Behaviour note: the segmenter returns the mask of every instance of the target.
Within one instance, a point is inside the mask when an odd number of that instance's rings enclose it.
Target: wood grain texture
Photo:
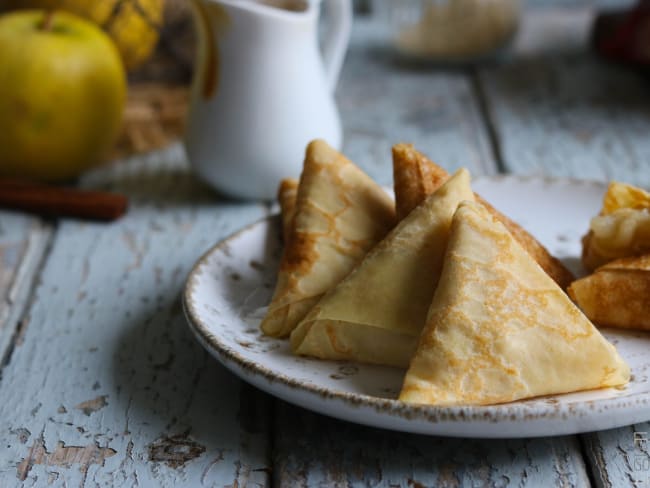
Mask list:
[[[127,216],[111,225],[68,220],[61,221],[35,293],[35,302],[28,308],[22,340],[17,342],[0,384],[0,437],[5,443],[0,451],[0,486],[42,486],[48,482],[68,486],[265,486],[268,478],[268,417],[270,409],[269,398],[238,381],[207,354],[189,333],[178,298],[190,267],[205,250],[232,231],[266,214],[265,206],[224,202],[191,177],[185,166],[179,146],[102,172],[88,179],[87,186],[123,191],[133,203]]]
[[[597,487],[608,488],[627,486],[645,488],[650,486],[650,421],[642,424],[584,435],[583,440],[588,461],[593,474],[593,478]]]
[[[366,427],[332,419],[308,412],[280,401],[276,406],[276,439],[274,459],[274,486],[281,487],[307,486],[322,487],[401,487],[406,488],[480,486],[544,486],[587,487],[589,483],[576,437],[532,439],[497,440],[455,439],[399,433]]]
[[[353,35],[337,92],[337,100],[344,128],[344,149],[347,156],[383,185],[392,185],[391,146],[399,142],[409,142],[449,171],[464,166],[474,175],[494,173],[496,167],[492,155],[487,134],[470,78],[462,72],[441,72],[402,60],[393,53],[388,42],[388,34],[382,27],[382,23],[356,18]]]
[[[36,218],[13,212],[0,210],[0,376],[1,378],[3,363],[7,361],[14,341],[20,341],[19,330],[19,322],[28,301],[35,277],[52,233],[52,225]]]
[[[518,40],[513,61],[481,70],[479,76],[488,104],[491,121],[498,138],[502,162],[507,171],[530,174],[545,174],[603,180],[617,179],[650,186],[650,137],[650,92],[647,80],[635,72],[600,61],[587,51],[587,40],[594,12],[590,10],[558,10],[530,12],[525,16],[521,34]]]

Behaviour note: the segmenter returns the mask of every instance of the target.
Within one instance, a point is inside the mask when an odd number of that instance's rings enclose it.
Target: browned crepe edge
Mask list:
[[[429,195],[435,192],[450,176],[446,170],[435,164],[409,144],[402,143],[392,146],[394,187],[397,219],[399,222],[405,217]]]
[[[449,178],[449,173],[418,151],[410,144],[400,143],[392,147],[395,199],[398,219],[400,220],[423,201],[427,195],[431,194]],[[475,194],[477,200],[485,206],[494,217],[498,219],[533,258],[563,290],[575,279],[574,275],[537,240],[518,224],[500,212],[478,195]]]
[[[280,205],[282,226],[282,235],[284,244],[286,245],[289,239],[293,223],[293,218],[295,211],[299,182],[296,178],[285,178],[280,183],[278,188],[277,199]]]

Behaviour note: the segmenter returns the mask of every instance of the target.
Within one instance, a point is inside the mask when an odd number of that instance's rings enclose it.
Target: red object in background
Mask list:
[[[606,59],[613,61],[641,65],[650,65],[650,0],[641,0],[633,8],[623,11],[602,13],[597,16],[592,33],[592,42],[598,54]]]

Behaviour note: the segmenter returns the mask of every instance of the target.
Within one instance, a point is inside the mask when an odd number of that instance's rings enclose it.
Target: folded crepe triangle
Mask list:
[[[341,359],[402,367],[406,368],[417,344],[417,339],[423,327],[441,268],[452,217],[459,203],[464,200],[473,199],[468,171],[462,169],[411,213],[376,246],[372,249],[355,270],[323,297],[291,334],[291,343],[294,353],[328,359]]]
[[[308,145],[294,210],[293,221],[280,265],[275,292],[261,326],[264,333],[277,337],[287,336],[325,292],[334,286],[346,275],[371,247],[384,237],[394,224],[394,203],[384,190],[360,169],[322,140],[315,140]]]
[[[397,214],[398,220],[404,217],[414,208],[448,179],[449,175],[444,169],[436,164],[409,144],[402,144],[394,145],[392,150],[393,158],[394,185]],[[479,196],[475,195],[477,201],[483,204],[510,232],[515,238],[551,277],[564,289],[574,280],[572,273],[540,243],[529,233],[519,225],[493,207]]]
[[[625,384],[629,380],[630,370],[615,349],[514,239],[502,224],[493,218],[486,209],[477,203],[463,202],[454,215],[442,274],[417,349],[405,377],[399,399],[407,402],[438,405],[480,405],[501,403],[542,395],[563,393]]]

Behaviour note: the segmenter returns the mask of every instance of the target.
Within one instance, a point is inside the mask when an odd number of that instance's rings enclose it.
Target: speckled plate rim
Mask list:
[[[201,344],[227,368],[244,380],[273,395],[300,406],[337,418],[367,425],[401,431],[425,434],[466,437],[505,438],[565,435],[614,428],[650,420],[650,394],[640,393],[618,398],[606,398],[563,404],[531,404],[525,401],[486,406],[461,406],[445,407],[409,404],[400,401],[316,386],[276,372],[259,363],[246,358],[212,333],[210,325],[201,319],[193,299],[193,293],[199,277],[214,256],[243,234],[266,221],[280,218],[276,213],[262,218],[246,226],[222,240],[203,254],[189,272],[182,298],[183,309],[190,328]],[[593,185],[604,189],[606,184],[602,182],[567,178],[531,177],[512,175],[475,177],[474,182],[539,182],[543,184]],[[345,410],[332,411],[332,401]],[[454,428],[459,422],[463,425],[462,429]],[[520,429],[524,421],[525,429]],[[351,408],[346,414],[345,408]]]

